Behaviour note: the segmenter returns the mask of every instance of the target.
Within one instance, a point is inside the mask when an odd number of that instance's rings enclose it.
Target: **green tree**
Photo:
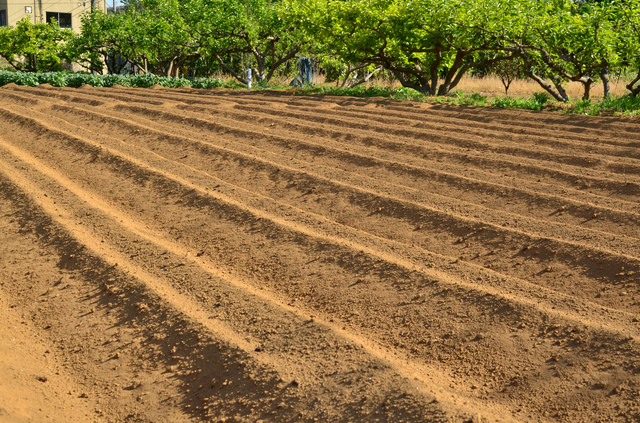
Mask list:
[[[181,19],[182,15],[181,5],[175,0],[146,0],[129,4],[128,10],[124,13],[108,14],[98,11],[87,13],[82,16],[81,33],[73,38],[70,48],[75,60],[92,70],[101,72],[105,65],[109,73],[119,73],[129,64],[135,66],[137,71],[168,76],[177,76],[181,67],[188,61],[197,61],[201,56],[201,49],[191,46],[193,39],[186,23]]]
[[[144,65],[144,69],[156,71],[160,69],[168,75],[174,70],[186,64],[210,64],[215,61],[218,67],[233,75],[239,82],[248,83],[243,72],[246,67],[253,68],[254,82],[267,83],[279,69],[299,52],[302,41],[293,28],[285,25],[280,12],[281,3],[277,1],[261,0],[185,0],[136,0],[129,3],[131,12],[127,14],[119,44],[121,54],[138,66]]]
[[[168,76],[177,75],[180,68],[187,60],[197,59],[201,54],[199,46],[193,46],[193,38],[183,17],[184,5],[175,0],[145,0],[134,3],[130,2],[128,12],[116,15],[121,20],[114,35],[112,42],[121,56],[125,58],[139,70],[145,73],[153,73]]]
[[[330,56],[324,56],[321,61],[321,66],[325,73],[325,82],[336,82],[336,86],[347,87],[351,88],[367,82],[382,70],[382,67],[366,63],[345,63],[340,60]]]
[[[293,26],[287,24],[283,17],[282,2],[269,0],[226,0],[222,1],[204,0],[192,0],[184,4],[184,11],[189,13],[185,21],[197,36],[198,45],[211,57],[215,58],[223,69],[232,75],[239,81],[246,84],[248,81],[243,72],[247,68],[252,68],[254,81],[265,84],[289,61],[295,57],[304,43],[301,33]]]
[[[67,57],[67,43],[72,35],[72,31],[60,28],[55,20],[50,23],[42,23],[32,24],[27,16],[18,22],[15,27],[0,27],[0,54],[15,70],[26,72],[38,72],[60,70],[62,60]]]
[[[501,23],[501,7],[493,2],[482,2],[466,0],[286,0],[289,21],[299,24],[316,43],[321,44],[346,63],[375,64],[392,72],[402,85],[430,95],[445,95],[455,88],[465,74],[472,69],[485,67],[502,60],[511,60],[515,55],[498,47],[498,38],[490,32]]]
[[[488,72],[498,77],[503,85],[505,90],[505,95],[508,95],[508,91],[512,83],[516,80],[526,77],[523,62],[519,59],[501,61],[494,64],[488,69]]]
[[[614,2],[596,2],[592,1],[576,2],[569,0],[542,1],[538,0],[522,0],[519,6],[521,12],[516,24],[511,25],[500,35],[505,42],[504,48],[516,52],[522,59],[528,76],[536,82],[558,101],[568,101],[569,97],[564,87],[567,81],[580,82],[583,87],[583,99],[589,99],[592,85],[599,77],[604,81],[606,96],[609,91],[609,68],[619,66],[620,62],[616,49],[618,38],[614,24],[619,17],[619,10]]]
[[[129,62],[123,58],[122,53],[118,47],[122,30],[122,16],[118,14],[106,14],[100,11],[93,11],[81,15],[81,29],[79,34],[74,34],[69,43],[69,54],[73,59],[88,70],[103,74],[105,66],[108,74],[120,74]]]
[[[618,27],[618,32],[620,35],[619,52],[624,62],[635,76],[626,86],[632,96],[635,97],[640,94],[640,0],[625,0],[621,2],[621,12],[622,18]]]

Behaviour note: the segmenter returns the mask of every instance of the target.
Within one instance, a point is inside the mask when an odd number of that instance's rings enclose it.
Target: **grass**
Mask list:
[[[375,85],[366,86],[362,85],[352,88],[346,88],[323,85],[296,88],[296,92],[305,94],[318,95],[352,96],[359,97],[384,97],[402,100],[425,101],[428,97],[416,91],[402,87],[397,88]]]
[[[611,97],[598,102],[586,101],[579,101],[573,104],[571,104],[573,107],[572,113],[576,113],[588,115],[611,115],[640,116],[640,97],[633,97],[629,95],[619,97]]]
[[[640,97],[635,98],[625,93],[623,81],[614,81],[611,86],[612,95],[605,99],[597,95],[603,90],[601,86],[595,85],[593,89],[593,99],[587,101],[573,100],[568,103],[554,102],[535,82],[523,80],[514,81],[510,89],[511,96],[504,95],[504,89],[498,78],[492,77],[481,78],[467,77],[462,80],[457,90],[447,96],[426,96],[414,90],[403,87],[397,82],[376,81],[368,85],[362,85],[352,88],[343,88],[324,83],[321,76],[319,84],[295,89],[294,94],[369,97],[381,97],[407,101],[414,101],[438,104],[480,107],[491,107],[507,109],[548,110],[574,114],[593,115],[613,115],[636,116],[640,115]],[[21,85],[36,85],[47,83],[56,86],[79,86],[86,84],[97,86],[111,86],[117,84],[125,86],[148,87],[159,85],[169,88],[188,86],[195,88],[210,88],[221,87],[235,89],[243,89],[247,87],[228,75],[218,75],[214,78],[169,78],[152,75],[107,75],[103,76],[79,73],[56,72],[37,74],[10,72],[0,70],[0,86],[12,82]],[[265,86],[254,84],[254,90],[274,89],[279,90],[291,89],[285,80],[278,80]],[[567,91],[572,98],[581,98],[581,88],[578,83],[567,84]]]
[[[459,90],[448,96],[426,96],[414,90],[402,87],[376,86],[373,85],[368,87],[362,85],[354,88],[345,88],[325,86],[313,86],[300,88],[296,91],[303,94],[318,95],[354,96],[357,97],[383,97],[401,100],[419,101],[429,103],[464,106],[475,106],[479,107],[490,106],[502,108],[515,108],[535,110],[541,110],[544,104],[548,102],[549,98],[546,94],[534,93],[534,97],[528,98],[496,97],[492,98],[478,93],[469,93]]]
[[[325,95],[367,97],[382,97],[400,100],[416,101],[439,104],[482,107],[492,107],[508,109],[515,109],[560,111],[571,114],[640,116],[640,98],[634,98],[626,94],[625,81],[612,81],[610,98],[602,98],[602,83],[596,83],[592,88],[592,101],[579,100],[582,94],[582,85],[573,81],[566,85],[567,93],[574,99],[568,103],[556,102],[533,81],[525,80],[517,80],[512,83],[507,97],[504,92],[504,87],[497,77],[478,78],[474,77],[465,77],[460,83],[457,90],[450,95],[429,97],[410,89],[402,87],[398,82],[375,82],[368,86],[362,85],[352,88],[343,88],[326,84],[322,81],[317,85],[296,89],[296,93],[311,95]],[[268,89],[288,89],[287,85],[279,83],[276,87],[271,85]]]
[[[460,89],[447,96],[426,96],[414,90],[401,87],[371,85],[367,86],[362,85],[354,88],[345,88],[322,85],[297,88],[296,93],[311,95],[325,95],[367,97],[382,97],[401,100],[417,101],[436,104],[514,109],[561,111],[570,114],[599,115],[613,115],[636,116],[640,115],[640,97],[634,98],[627,94],[621,95],[613,95],[607,98],[597,97],[590,101],[574,100],[567,103],[554,102],[546,92],[532,91],[529,97],[497,95],[492,96],[476,92],[471,93]]]

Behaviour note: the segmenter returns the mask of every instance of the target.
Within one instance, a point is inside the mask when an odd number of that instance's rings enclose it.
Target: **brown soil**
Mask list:
[[[632,120],[416,104],[379,99],[302,97],[283,92],[179,90],[30,88],[11,86],[0,89],[0,368],[0,419],[4,421],[240,421],[495,421],[640,421],[640,124]]]

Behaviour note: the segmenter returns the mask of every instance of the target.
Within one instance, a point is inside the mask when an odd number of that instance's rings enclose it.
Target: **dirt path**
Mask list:
[[[0,218],[5,235],[2,244],[2,300],[14,307],[5,311],[28,322],[22,341],[47,348],[64,370],[43,382],[14,382],[33,394],[44,386],[75,392],[39,413],[63,416],[52,409],[69,410],[88,421],[443,421],[638,421],[640,415],[640,125],[634,121],[500,110],[444,107],[371,99],[299,97],[283,93],[185,90],[27,88],[8,85],[0,90]],[[10,409],[0,403],[2,410],[18,420],[25,409]],[[0,362],[14,374],[17,362]],[[36,352],[32,368],[45,364]]]

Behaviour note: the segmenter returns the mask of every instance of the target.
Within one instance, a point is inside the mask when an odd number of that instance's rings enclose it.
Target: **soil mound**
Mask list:
[[[41,349],[23,350],[33,379],[21,379],[18,364],[7,367],[5,386],[35,390],[49,386],[33,378],[41,376],[73,393],[42,409],[70,408],[77,399],[92,413],[120,422],[134,417],[146,421],[294,421],[606,421],[640,421],[640,124],[633,120],[475,108],[462,108],[360,98],[292,96],[274,92],[238,90],[149,90],[139,88],[47,89],[14,86],[0,91],[0,255],[0,305],[9,304],[10,317],[26,322],[21,337]],[[41,348],[49,351],[54,367],[43,368]]]

